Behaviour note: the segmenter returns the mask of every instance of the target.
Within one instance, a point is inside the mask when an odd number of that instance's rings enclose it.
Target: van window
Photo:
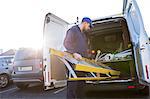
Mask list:
[[[24,60],[37,59],[41,59],[42,57],[42,52],[39,50],[34,50],[27,49],[23,50],[19,50],[16,52],[15,59],[13,60],[17,61],[20,60]]]

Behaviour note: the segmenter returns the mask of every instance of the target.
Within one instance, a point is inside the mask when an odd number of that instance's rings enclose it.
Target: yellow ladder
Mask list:
[[[65,65],[69,71],[69,72],[73,77],[70,76],[68,80],[87,80],[85,81],[94,80],[106,80],[115,79],[119,78],[120,72],[121,71],[117,71],[112,69],[108,66],[104,64],[103,64],[100,62],[95,62],[94,60],[86,59],[88,58],[83,58],[80,60],[76,60],[73,56],[73,55],[67,52],[63,52],[58,50],[52,49],[50,49],[50,55],[54,55],[58,56],[58,57]],[[78,77],[77,78],[76,71],[85,72],[85,73],[89,73],[92,75],[90,76],[82,77]],[[105,77],[100,77],[95,74],[104,74],[107,76]],[[72,67],[69,63],[69,62],[73,64],[74,64],[73,69]]]

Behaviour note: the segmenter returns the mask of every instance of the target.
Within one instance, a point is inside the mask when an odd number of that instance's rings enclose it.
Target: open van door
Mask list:
[[[50,48],[51,48],[64,51],[65,50],[63,46],[63,42],[65,37],[66,31],[68,28],[68,23],[60,18],[51,13],[48,13],[45,18],[44,26],[43,43],[43,67],[44,83],[45,89],[49,89],[53,87],[60,87],[66,85],[65,74],[65,66],[61,65],[60,66],[59,60],[58,60],[54,57],[51,56],[50,52]]]
[[[129,31],[130,31],[130,35],[132,42],[134,50],[134,55],[136,67],[137,75],[140,83],[142,84],[149,85],[150,83],[150,49],[148,36],[145,30],[141,14],[138,6],[136,0],[124,0],[123,9],[123,14],[127,22]]]

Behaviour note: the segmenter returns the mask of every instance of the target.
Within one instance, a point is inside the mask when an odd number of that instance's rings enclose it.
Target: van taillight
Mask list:
[[[146,65],[146,74],[148,80],[149,78],[149,74],[148,65]]]
[[[133,89],[137,87],[134,86],[128,86],[128,89]]]

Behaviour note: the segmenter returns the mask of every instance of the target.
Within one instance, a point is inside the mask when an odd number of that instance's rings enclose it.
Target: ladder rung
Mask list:
[[[116,79],[120,77],[118,76],[114,76],[110,77],[94,77],[96,78],[92,77],[83,77],[73,78],[69,78],[68,80],[73,81],[82,80],[86,80],[86,81],[90,80],[88,81],[93,80],[103,80],[112,79]]]
[[[90,72],[100,73],[105,74],[118,75],[120,75],[120,71],[113,70],[109,69],[101,68],[102,67],[97,67],[86,65],[80,64],[76,64],[75,66],[75,70],[79,71]]]

